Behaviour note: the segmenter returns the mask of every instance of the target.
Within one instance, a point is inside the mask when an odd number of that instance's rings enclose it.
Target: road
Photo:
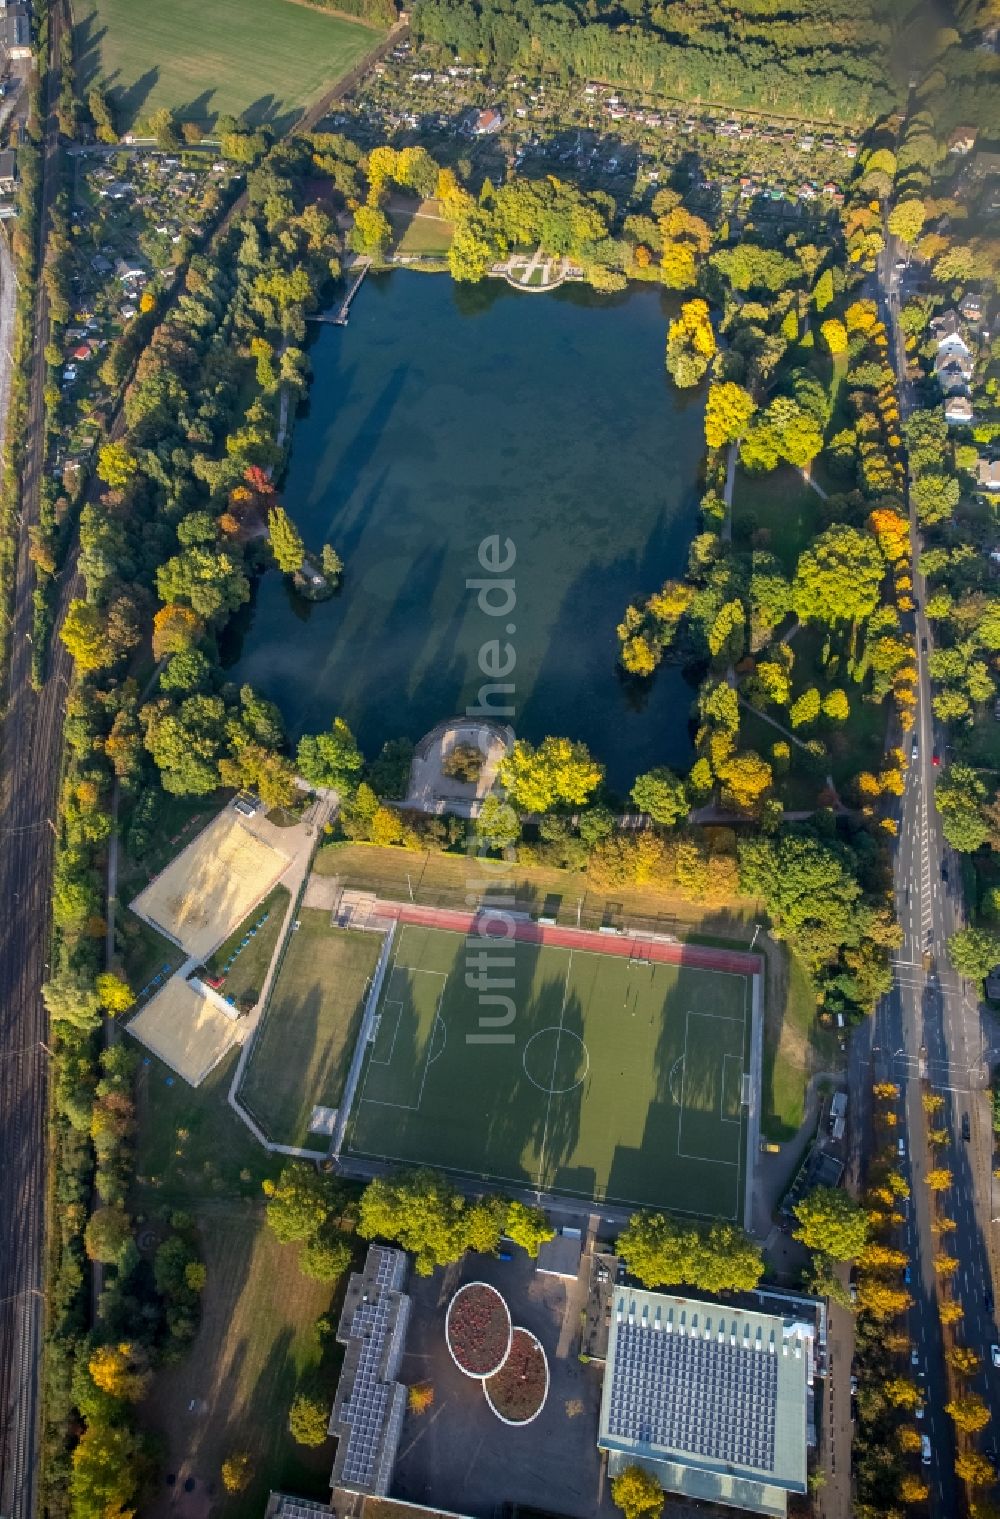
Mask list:
[[[914,1370],[926,1390],[926,1412],[920,1428],[931,1442],[931,1463],[923,1471],[931,1487],[931,1514],[949,1517],[957,1512],[953,1426],[943,1407],[948,1400],[942,1332],[938,1316],[933,1259],[942,1247],[932,1229],[932,1200],[925,1175],[934,1162],[923,1142],[922,1091],[940,1091],[946,1104],[935,1125],[949,1128],[952,1141],[939,1162],[953,1170],[953,1185],[943,1199],[943,1212],[957,1222],[946,1249],[961,1262],[954,1284],[964,1310],[960,1340],[976,1350],[986,1363],[974,1385],[997,1410],[1000,1376],[990,1365],[990,1345],[998,1338],[992,1307],[990,1223],[991,1138],[985,1088],[992,1036],[974,994],[948,964],[947,938],[963,924],[960,864],[944,840],[934,802],[934,783],[946,756],[945,735],[933,717],[927,661],[934,635],[924,613],[925,587],[915,567],[919,544],[911,509],[918,681],[917,724],[907,742],[912,753],[900,809],[895,865],[896,908],[905,939],[895,958],[894,986],[878,1008],[873,1024],[860,1031],[851,1062],[852,1086],[862,1108],[867,1094],[858,1085],[887,1077],[901,1087],[902,1152],[898,1163],[912,1185],[905,1234],[911,1266],[909,1333],[917,1355]],[[890,353],[897,376],[904,419],[913,404],[906,376],[904,337],[898,322],[903,272],[900,246],[891,237],[878,265],[879,303],[890,330]],[[965,1114],[969,1121],[969,1141],[962,1139]]]
[[[9,692],[0,745],[0,898],[6,911],[0,949],[0,1166],[0,1216],[5,1221],[0,1247],[0,1510],[6,1519],[30,1519],[36,1507],[39,1421],[39,1374],[44,1315],[44,1237],[46,1166],[46,1015],[39,993],[48,960],[54,808],[62,711],[69,661],[60,644],[55,651],[52,675],[39,694],[30,688],[33,569],[28,558],[28,526],[37,522],[43,447],[44,349],[48,333],[47,301],[39,284],[22,500],[22,521],[12,608]],[[54,113],[59,80],[50,72],[44,140],[40,236],[44,239],[53,192],[58,136]],[[52,56],[57,57],[64,16],[56,4],[50,28]]]

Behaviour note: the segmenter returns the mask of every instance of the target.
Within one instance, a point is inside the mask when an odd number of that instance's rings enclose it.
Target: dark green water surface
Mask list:
[[[616,672],[616,626],[627,604],[684,569],[688,545],[697,525],[698,465],[702,449],[701,400],[681,399],[669,389],[662,360],[668,311],[659,292],[641,288],[610,299],[570,286],[545,295],[520,294],[496,282],[467,291],[447,279],[399,271],[365,281],[346,328],[324,327],[309,351],[314,373],[307,413],[298,418],[283,499],[310,547],[331,540],[346,562],[343,588],[332,601],[310,607],[297,600],[276,572],[263,577],[252,604],[231,627],[225,653],[234,679],[248,680],[280,705],[293,736],[344,715],[371,757],[390,736],[418,738],[439,720],[463,712],[486,680],[477,664],[482,646],[497,638],[514,652],[513,724],[519,736],[537,741],[549,733],[582,738],[608,767],[609,782],[623,792],[637,773],[657,763],[681,764],[687,759],[690,688],[675,667],[665,667],[640,691]],[[466,581],[485,576],[477,558],[480,544],[493,534],[514,544],[515,609],[499,618],[484,614]]]

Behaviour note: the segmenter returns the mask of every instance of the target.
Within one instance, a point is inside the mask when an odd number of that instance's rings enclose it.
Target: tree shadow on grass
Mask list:
[[[125,85],[113,82],[118,75],[112,77],[110,95],[116,126],[122,131],[135,124],[140,117],[153,90],[159,82],[160,70],[154,66],[142,74],[133,83]]]

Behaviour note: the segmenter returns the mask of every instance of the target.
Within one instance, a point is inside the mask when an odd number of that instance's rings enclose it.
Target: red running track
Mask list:
[[[421,906],[377,899],[376,916],[391,918],[401,923],[424,926],[488,938],[506,939],[569,949],[577,949],[631,958],[639,946],[643,957],[657,962],[744,975],[762,974],[762,957],[753,954],[688,944],[652,941],[641,933],[605,934],[593,931],[541,924],[530,919],[510,916],[500,909],[467,911]]]

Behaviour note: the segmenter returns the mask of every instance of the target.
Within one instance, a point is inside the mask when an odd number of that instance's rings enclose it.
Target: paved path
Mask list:
[[[726,510],[721,533],[722,540],[727,543],[732,541],[732,513],[735,473],[738,457],[738,445],[734,442],[729,445],[727,460],[726,478],[724,489],[724,499]]]
[[[801,468],[799,471],[805,483],[813,490],[824,500],[829,499],[828,492],[815,481],[807,468]]]

